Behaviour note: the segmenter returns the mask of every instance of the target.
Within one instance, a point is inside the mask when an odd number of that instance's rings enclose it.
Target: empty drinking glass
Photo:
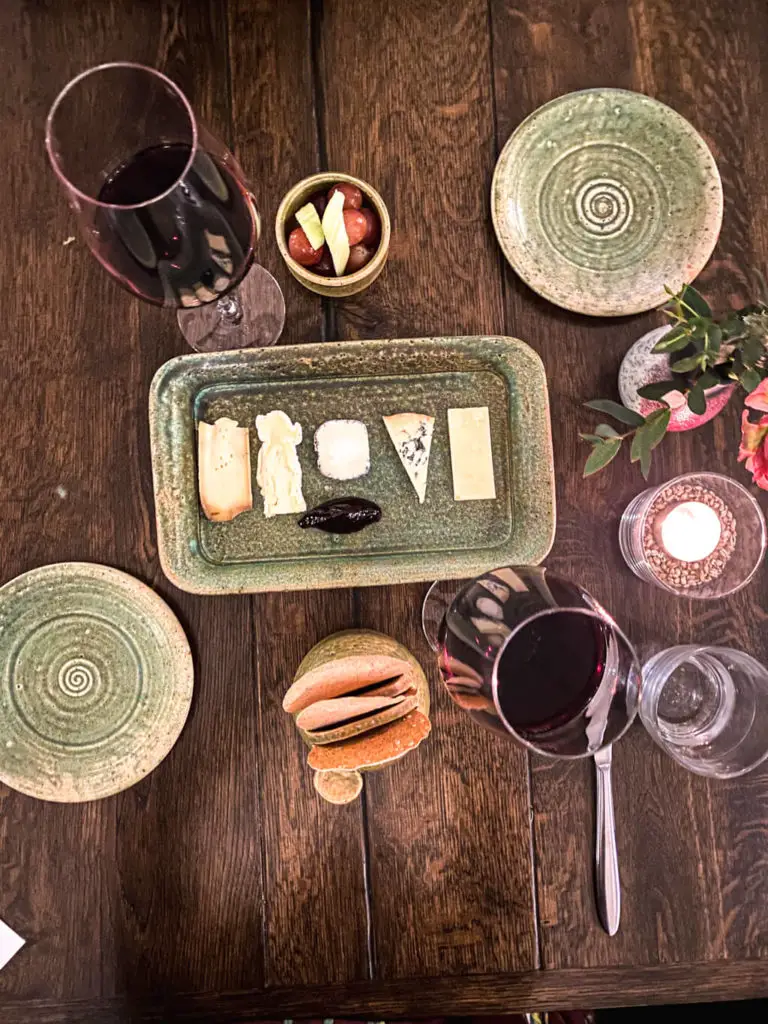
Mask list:
[[[731,778],[750,772],[768,757],[768,670],[748,654],[729,648],[692,645],[681,645],[659,652],[646,663],[643,670],[643,692],[640,707],[641,720],[653,739],[672,757],[691,772],[716,778]]]

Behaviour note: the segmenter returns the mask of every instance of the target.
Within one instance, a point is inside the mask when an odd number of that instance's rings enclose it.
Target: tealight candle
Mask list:
[[[745,487],[728,477],[715,473],[701,472],[681,475],[637,495],[626,507],[619,525],[619,544],[628,566],[638,577],[667,591],[690,598],[717,599],[737,591],[751,580],[760,565],[768,545],[768,532],[760,506]]]
[[[659,526],[659,538],[664,549],[670,557],[683,562],[697,562],[706,558],[714,552],[721,538],[722,524],[716,511],[707,504],[697,501],[685,501],[673,507],[663,518]]]

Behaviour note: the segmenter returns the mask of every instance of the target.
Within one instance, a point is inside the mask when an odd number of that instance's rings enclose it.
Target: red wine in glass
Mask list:
[[[560,610],[533,619],[520,627],[505,646],[498,663],[498,701],[502,715],[518,734],[535,742],[535,737],[559,728],[582,714],[598,691],[606,666],[606,626],[596,618],[565,610]]]
[[[124,285],[149,302],[192,308],[215,300],[237,285],[251,264],[256,236],[256,221],[250,197],[243,185],[227,166],[199,149],[194,155],[188,145],[177,143],[151,146],[134,155],[110,173],[99,190],[96,226],[103,241],[95,251],[102,264]]]
[[[444,613],[437,635],[438,662],[446,688],[454,701],[482,725],[516,739],[535,750],[553,757],[587,757],[616,740],[630,726],[637,708],[641,669],[631,646],[611,618],[584,589],[541,568],[511,567],[494,570],[461,587]],[[435,616],[427,613],[424,621],[435,621]]]
[[[261,223],[255,202],[235,157],[198,121],[181,89],[156,69],[120,61],[92,68],[70,80],[53,103],[46,124],[46,145],[50,161],[77,216],[84,240],[108,272],[127,289],[151,303],[176,307],[179,326],[190,346],[202,352],[273,344],[280,335],[285,317],[285,302],[276,280],[253,260]]]

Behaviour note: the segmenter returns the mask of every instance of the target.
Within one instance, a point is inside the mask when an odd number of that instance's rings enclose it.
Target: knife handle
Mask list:
[[[596,872],[597,904],[601,923],[610,936],[615,935],[619,928],[621,908],[620,879],[619,874],[610,768],[609,765],[596,765],[597,800],[596,817]]]

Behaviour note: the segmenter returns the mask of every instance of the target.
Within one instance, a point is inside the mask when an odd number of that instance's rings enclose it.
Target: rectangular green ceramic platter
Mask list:
[[[207,594],[273,591],[388,584],[472,576],[504,564],[538,564],[550,550],[555,528],[554,481],[547,388],[542,362],[529,346],[517,339],[501,337],[463,337],[328,343],[181,356],[160,367],[151,386],[149,411],[159,552],[164,572],[180,590]],[[298,448],[308,509],[333,497],[355,495],[375,501],[384,511],[381,522],[347,537],[298,528],[296,515],[264,519],[255,470],[259,444],[254,425],[256,415],[280,408],[303,427],[303,442]],[[227,523],[212,523],[203,516],[198,500],[196,424],[226,415],[250,427],[254,509]],[[489,407],[497,500],[455,502],[453,498],[447,418],[449,407]],[[312,437],[322,421],[335,418],[360,419],[368,426],[371,455],[371,473],[357,481],[337,482],[324,478],[317,469]],[[401,412],[427,413],[435,417],[426,500],[421,506],[381,420],[383,416]]]

